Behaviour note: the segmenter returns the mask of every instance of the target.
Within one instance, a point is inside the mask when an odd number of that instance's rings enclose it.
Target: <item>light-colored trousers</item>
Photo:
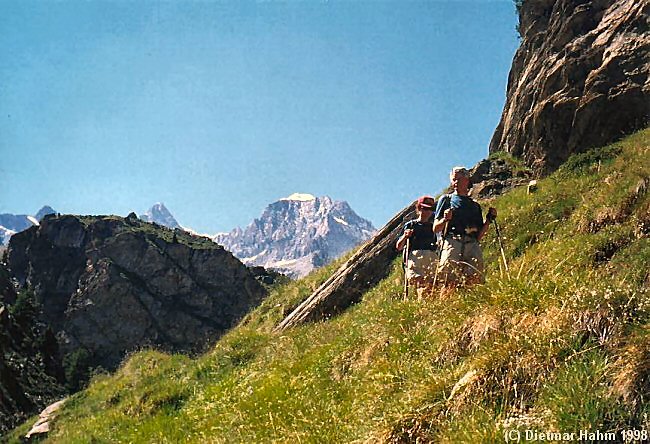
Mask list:
[[[424,250],[414,250],[409,252],[406,265],[406,276],[408,280],[419,279],[433,283],[435,277],[438,255],[438,251]]]
[[[482,253],[479,243],[476,239],[469,236],[448,236],[444,239],[440,262],[438,268],[438,282],[444,284],[483,283],[484,279],[483,273],[484,269],[484,265]]]

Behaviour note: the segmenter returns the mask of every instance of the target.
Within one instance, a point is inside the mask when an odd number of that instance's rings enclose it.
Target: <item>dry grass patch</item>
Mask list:
[[[346,349],[339,355],[332,360],[330,374],[333,380],[337,381],[341,381],[362,370],[371,367],[380,357],[384,352],[390,343],[388,337],[380,337],[370,343],[356,348]]]
[[[612,311],[605,308],[598,308],[591,310],[586,310],[574,313],[573,318],[573,331],[575,335],[582,336],[582,342],[586,342],[590,339],[594,340],[601,346],[611,344],[622,335],[623,326]]]
[[[650,399],[650,337],[646,334],[639,339],[631,341],[622,351],[614,364],[614,370],[613,383],[611,389],[612,393],[619,398],[631,409],[635,410],[641,405]],[[645,325],[646,332],[649,326]]]
[[[496,308],[487,309],[483,309],[477,314],[470,317],[453,333],[449,339],[441,344],[437,351],[435,359],[435,363],[441,366],[457,362],[462,357],[474,352],[478,351],[482,344],[492,340],[500,333],[503,333],[504,323],[504,316],[502,312]]]
[[[596,233],[608,226],[625,223],[633,214],[636,206],[642,202],[646,196],[650,182],[650,178],[644,177],[638,180],[635,184],[628,188],[624,195],[616,202],[612,204],[602,206],[595,210],[592,215],[584,215],[577,223],[578,231],[582,233]],[[616,187],[614,183],[610,183],[611,195],[616,195]]]
[[[385,431],[367,442],[387,444],[415,444],[436,442],[436,433],[439,424],[445,421],[445,416],[441,409],[434,406],[427,406],[404,415],[393,427]]]

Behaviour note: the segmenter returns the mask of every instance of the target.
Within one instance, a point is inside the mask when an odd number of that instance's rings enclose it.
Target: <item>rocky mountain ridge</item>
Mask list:
[[[355,246],[369,239],[375,230],[371,223],[357,215],[346,201],[336,201],[327,196],[318,197],[308,194],[296,193],[286,198],[281,199],[267,206],[260,217],[256,219],[244,229],[237,228],[228,233],[217,234],[214,238],[215,242],[221,244],[248,265],[260,265],[283,273],[293,277],[300,277],[340,256]]]
[[[245,266],[222,247],[205,238],[190,235],[180,230],[170,230],[140,221],[137,217],[52,215],[44,218],[41,224],[13,236],[8,247],[6,258],[9,271],[20,287],[33,291],[35,298],[43,307],[43,318],[54,330],[63,355],[70,356],[82,350],[88,366],[114,370],[127,352],[149,345],[171,351],[197,351],[215,340],[265,297],[266,291]]]
[[[545,174],[558,168],[571,154],[613,142],[625,135],[646,127],[650,122],[650,22],[650,2],[634,0],[524,0],[518,3],[521,44],[515,55],[509,75],[506,102],[501,118],[490,143],[490,152],[504,151],[521,158],[539,174]]]
[[[17,215],[8,213],[0,214],[0,245],[7,245],[11,236],[32,226],[37,224],[45,215],[56,213],[56,211],[49,206],[45,205],[34,215]]]
[[[11,236],[35,225],[45,216],[51,214],[55,214],[56,210],[47,205],[41,208],[35,215],[17,215],[8,213],[0,214],[0,245],[7,245]],[[182,227],[163,203],[159,202],[148,209],[144,214],[140,215],[140,219],[146,222],[153,223],[173,229]]]

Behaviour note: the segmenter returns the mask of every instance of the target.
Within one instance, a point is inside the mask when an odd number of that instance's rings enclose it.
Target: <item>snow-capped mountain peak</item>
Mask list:
[[[260,216],[244,229],[236,228],[227,234],[221,233],[214,236],[215,242],[221,244],[248,265],[259,265],[276,270],[294,277],[300,277],[340,256],[369,238],[376,231],[370,222],[358,216],[345,201],[336,201],[327,196],[317,197],[308,194],[296,193],[268,205]]]
[[[23,215],[17,215],[8,213],[0,214],[0,245],[7,245],[11,236],[17,233],[39,224],[43,217],[48,214],[56,213],[56,211],[50,207],[46,205],[37,212],[35,216],[22,214]]]
[[[312,201],[316,199],[316,197],[310,194],[304,193],[294,193],[289,196],[285,198],[279,199],[282,201]]]
[[[163,226],[174,229],[177,228],[181,228],[180,224],[176,220],[169,210],[165,206],[162,202],[158,202],[151,207],[146,213],[140,216],[143,221],[156,223]]]

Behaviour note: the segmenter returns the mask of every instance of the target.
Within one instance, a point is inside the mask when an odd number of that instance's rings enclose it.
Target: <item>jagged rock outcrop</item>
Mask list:
[[[479,199],[493,197],[499,195],[512,188],[528,183],[530,180],[531,172],[525,169],[517,169],[503,159],[484,159],[477,163],[470,171],[470,178],[472,185],[470,192],[472,198]],[[453,192],[451,188],[446,192]]]
[[[524,0],[519,8],[519,29],[522,37],[521,44],[515,55],[509,76],[505,108],[490,144],[490,152],[505,151],[522,158],[539,173],[543,174],[554,170],[572,154],[610,143],[633,131],[647,127],[650,122],[650,31],[649,21],[650,3],[646,0]]]
[[[13,304],[16,300],[17,294],[14,287],[9,274],[2,262],[0,262],[0,302],[6,305]]]
[[[51,206],[45,205],[37,212],[35,216],[34,216],[37,221],[41,221],[44,217],[56,213],[56,209],[55,211]]]
[[[56,418],[60,409],[61,409],[67,400],[67,398],[55,402],[44,409],[39,415],[39,417],[27,434],[25,435],[25,439],[29,440],[37,436],[44,437],[50,430],[50,425]]]
[[[297,193],[266,206],[262,215],[244,229],[237,228],[228,233],[217,234],[213,239],[233,253],[246,264],[252,266],[263,266],[295,278],[304,276],[315,268],[322,266],[337,258],[369,238],[376,231],[370,222],[358,216],[345,201],[336,201],[327,196],[321,197]]]
[[[322,320],[338,314],[353,304],[360,301],[363,294],[387,276],[390,270],[390,265],[399,252],[395,248],[395,244],[402,231],[402,227],[405,222],[415,217],[415,202],[401,211],[394,217],[366,243],[308,298],[304,301],[277,326],[275,330],[283,330],[307,321]]]
[[[285,275],[276,271],[267,269],[261,266],[253,266],[248,268],[252,274],[258,281],[264,285],[269,286],[277,285],[282,282],[287,282],[291,279]]]
[[[87,355],[87,365],[115,369],[127,352],[149,345],[171,351],[196,351],[211,343],[264,298],[266,291],[246,267],[230,253],[208,239],[142,222],[136,218],[67,216],[47,216],[38,227],[33,227],[12,237],[7,254],[8,268],[21,286],[32,290],[43,307],[44,318],[55,330],[62,352],[68,356],[82,349]]]

